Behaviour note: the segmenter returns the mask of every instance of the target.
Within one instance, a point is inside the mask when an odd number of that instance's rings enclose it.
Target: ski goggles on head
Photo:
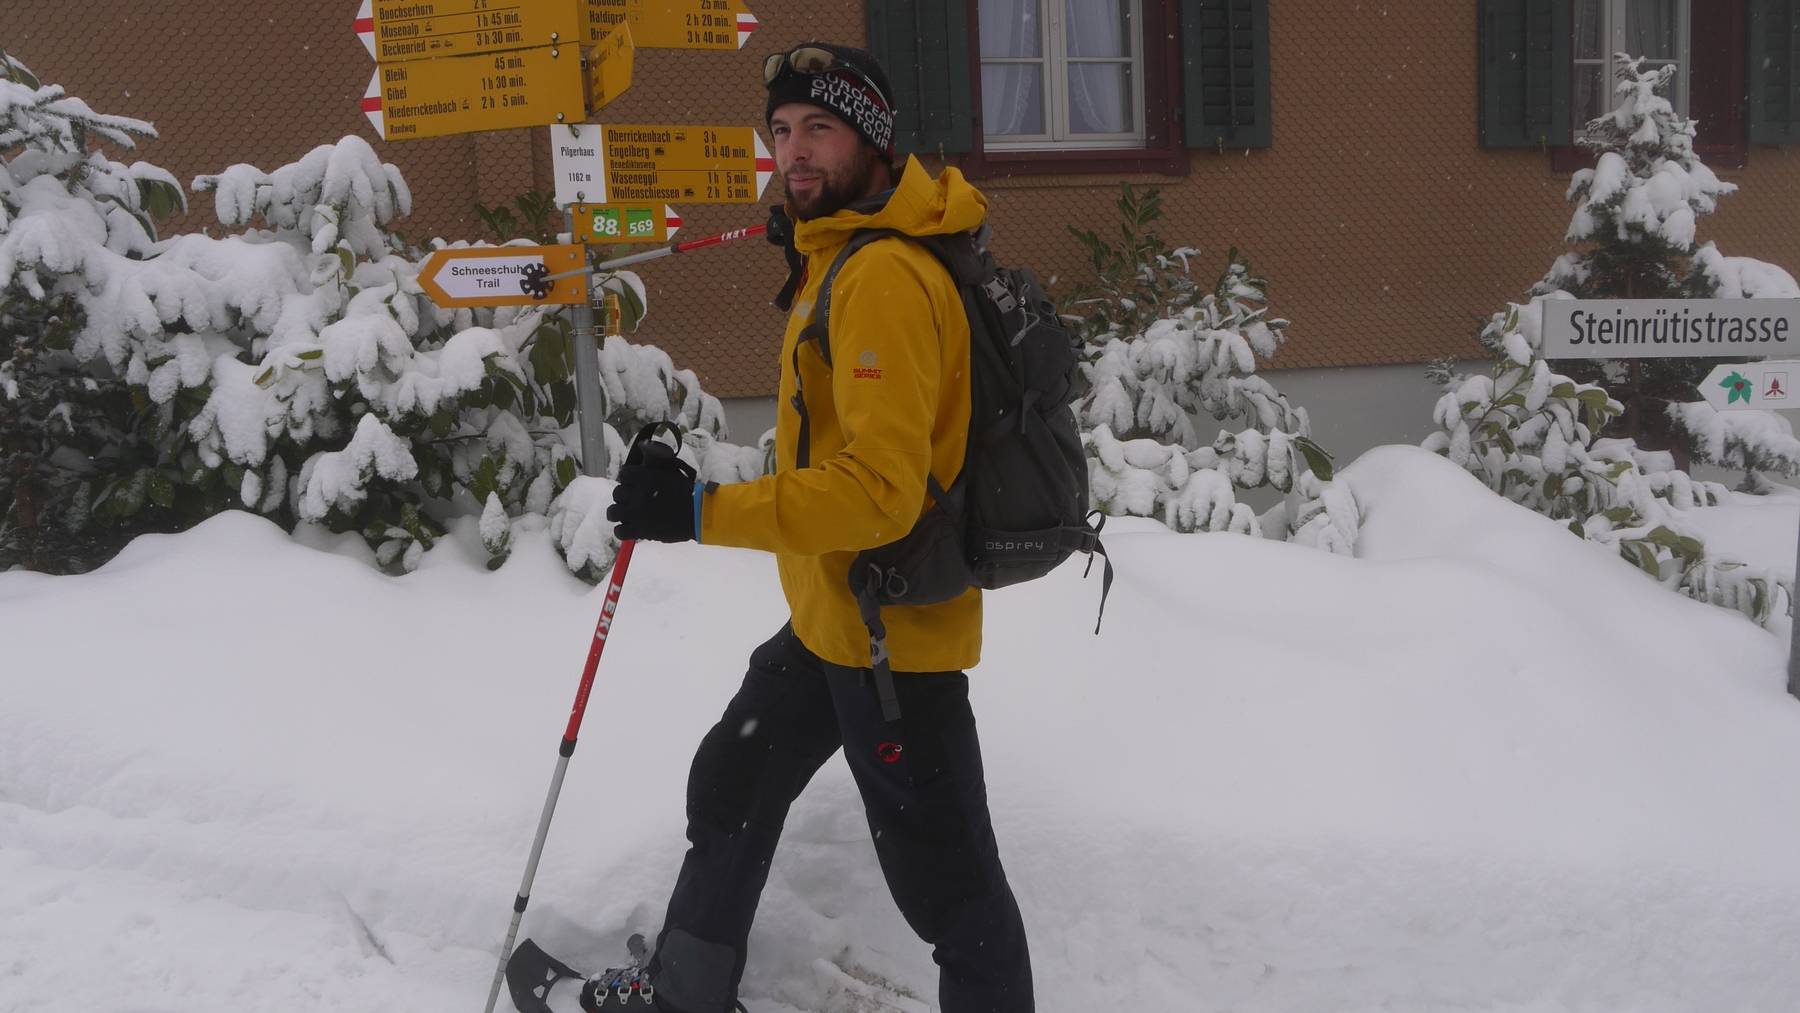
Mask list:
[[[790,51],[774,53],[766,58],[763,65],[765,87],[771,86],[786,72],[808,75],[819,75],[834,70],[846,71],[868,86],[890,109],[892,104],[879,86],[862,71],[828,50],[813,46],[803,46]]]

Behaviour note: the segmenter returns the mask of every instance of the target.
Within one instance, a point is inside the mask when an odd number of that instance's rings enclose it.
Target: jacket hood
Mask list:
[[[973,230],[984,220],[988,202],[955,167],[946,167],[935,180],[914,156],[908,156],[899,180],[886,204],[878,212],[866,213],[843,209],[828,217],[795,223],[794,246],[801,253],[817,252],[844,243],[852,232],[861,229],[889,229],[915,236],[951,234]]]

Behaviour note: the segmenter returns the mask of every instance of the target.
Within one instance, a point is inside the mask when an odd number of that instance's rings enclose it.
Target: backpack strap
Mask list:
[[[886,237],[908,238],[901,232],[889,229],[867,229],[854,232],[843,248],[835,257],[822,280],[811,320],[801,333],[799,343],[815,341],[827,366],[833,365],[828,335],[829,315],[835,280],[845,264],[854,253],[873,242]]]
[[[796,463],[797,468],[808,468],[810,455],[810,418],[805,404],[803,382],[799,364],[800,348],[809,341],[815,341],[828,368],[832,365],[828,334],[829,310],[832,290],[836,277],[849,257],[857,250],[880,238],[905,235],[893,230],[861,230],[856,232],[834,259],[823,279],[812,312],[812,318],[801,332],[792,352],[792,366],[795,379],[795,392],[790,403],[800,417]]]
[[[885,625],[881,617],[878,596],[883,576],[881,568],[871,564],[857,599],[860,616],[870,635],[870,664],[884,721],[896,722],[902,717],[885,639],[886,635]]]
[[[1103,621],[1104,609],[1114,578],[1114,571],[1109,555],[1099,537],[1107,516],[1103,511],[1096,510],[1089,514],[1090,525],[1081,529],[1065,529],[1065,537],[1073,533],[1074,541],[1073,549],[1088,554],[1088,561],[1083,574],[1084,581],[1091,571],[1094,554],[1100,555],[1104,561],[1102,596],[1097,616],[1095,635],[1099,633]]]

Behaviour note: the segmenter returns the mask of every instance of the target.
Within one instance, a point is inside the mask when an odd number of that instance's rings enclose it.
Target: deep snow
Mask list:
[[[1173,535],[1142,521],[1107,528],[1118,575],[1101,637],[1091,633],[1099,586],[1073,563],[1043,582],[989,595],[986,660],[971,675],[1001,848],[1030,930],[1042,1011],[1793,1011],[1800,997],[1800,703],[1785,695],[1785,641],[1724,610],[1682,599],[1424,451],[1374,450],[1343,473],[1365,515],[1356,559],[1235,535]],[[540,527],[516,524],[513,560],[490,575],[471,521],[399,580],[236,512],[177,536],[141,538],[101,571],[80,577],[0,575],[0,1011],[478,1010],[485,995],[602,592],[572,580]],[[618,958],[628,931],[654,932],[682,847],[682,788],[693,746],[735,687],[748,651],[785,618],[769,556],[711,547],[642,545],[634,563],[526,920],[525,934],[581,963]],[[872,1006],[852,975],[879,976],[922,998],[934,995],[935,969],[886,896],[847,773],[829,763],[796,806],[760,912],[744,994],[755,1013],[932,1008],[900,994]],[[1767,511],[1760,526],[1714,515],[1766,563],[1789,568],[1800,499],[1716,508]]]

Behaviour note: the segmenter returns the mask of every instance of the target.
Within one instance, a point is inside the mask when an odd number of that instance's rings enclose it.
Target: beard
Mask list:
[[[812,195],[802,198],[790,193],[788,199],[794,213],[794,218],[801,221],[827,217],[876,191],[877,173],[885,167],[868,145],[859,145],[855,159],[850,165],[832,171],[820,171],[819,184]]]

